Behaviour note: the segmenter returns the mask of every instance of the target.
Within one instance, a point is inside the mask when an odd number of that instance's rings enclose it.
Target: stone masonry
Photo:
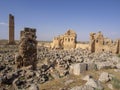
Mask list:
[[[104,38],[103,34],[100,32],[96,33],[90,33],[90,51],[93,52],[101,52],[105,51],[113,53],[120,54],[120,40],[119,39],[115,41],[112,40],[107,38]]]
[[[54,37],[52,45],[52,48],[61,49],[75,49],[76,47],[76,39],[77,35],[73,30],[69,30],[63,35],[61,35],[57,37]]]
[[[25,67],[31,65],[33,69],[36,69],[37,59],[37,48],[36,33],[36,29],[29,28],[25,28],[23,29],[25,30],[21,31],[20,36],[19,51],[18,55],[16,57],[17,68],[19,68],[25,66]]]
[[[14,37],[14,16],[11,14],[9,14],[9,39],[8,44],[15,44]]]

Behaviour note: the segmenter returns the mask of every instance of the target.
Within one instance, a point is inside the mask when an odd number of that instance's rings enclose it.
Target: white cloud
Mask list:
[[[0,22],[0,26],[8,26],[8,24],[3,22]]]

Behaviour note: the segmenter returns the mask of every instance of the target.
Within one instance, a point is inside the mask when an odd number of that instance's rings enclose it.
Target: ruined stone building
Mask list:
[[[24,28],[24,30],[20,32],[20,39],[19,48],[19,52],[17,56],[16,57],[16,61],[18,69],[19,68],[24,66],[28,66],[31,65],[34,70],[36,68],[37,60],[37,48],[36,33],[36,29],[28,28]]]
[[[14,35],[14,27],[15,29],[14,24],[14,16],[11,14],[9,14],[9,39],[8,44],[15,44]]]
[[[101,32],[97,32],[99,33],[90,33],[90,48],[91,52],[100,52],[105,51],[118,54],[119,52],[120,54],[120,40],[113,41],[113,40],[106,38],[105,38]]]
[[[54,37],[52,44],[52,48],[63,49],[72,49],[76,48],[76,39],[77,35],[73,30],[69,30],[63,35],[61,35],[57,37]]]

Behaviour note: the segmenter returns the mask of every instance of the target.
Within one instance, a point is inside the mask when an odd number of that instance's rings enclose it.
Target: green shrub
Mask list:
[[[112,83],[113,87],[117,89],[118,90],[120,90],[120,80],[114,77],[112,80]]]
[[[118,54],[118,57],[120,57],[120,54]]]

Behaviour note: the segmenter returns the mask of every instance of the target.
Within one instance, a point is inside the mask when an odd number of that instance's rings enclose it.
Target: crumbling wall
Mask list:
[[[52,48],[58,49],[62,49],[63,48],[63,44],[62,40],[63,42],[63,37],[61,36],[57,36],[59,37],[54,37],[53,43],[52,44]]]
[[[36,68],[37,58],[37,48],[36,33],[36,29],[29,28],[25,28],[23,29],[25,30],[21,31],[20,36],[19,51],[18,55],[16,57],[17,68],[19,68],[25,66],[25,67],[31,65],[34,70]]]
[[[76,46],[76,48],[87,49],[89,49],[89,43],[77,43]]]
[[[64,35],[64,49],[72,49],[76,48],[76,37],[77,37],[76,33],[72,30],[68,30]]]
[[[96,33],[90,33],[90,51],[93,52],[103,52],[104,51],[118,54],[120,52],[119,45],[120,45],[119,40],[114,41],[110,39],[106,38],[104,38],[103,34],[100,32]]]
[[[95,52],[95,35],[94,37],[95,33],[90,33],[90,50],[91,52]]]
[[[52,44],[52,48],[56,48],[65,49],[72,49],[76,48],[76,37],[77,37],[76,33],[72,30],[68,30],[64,35],[61,35],[57,37],[55,37]]]

